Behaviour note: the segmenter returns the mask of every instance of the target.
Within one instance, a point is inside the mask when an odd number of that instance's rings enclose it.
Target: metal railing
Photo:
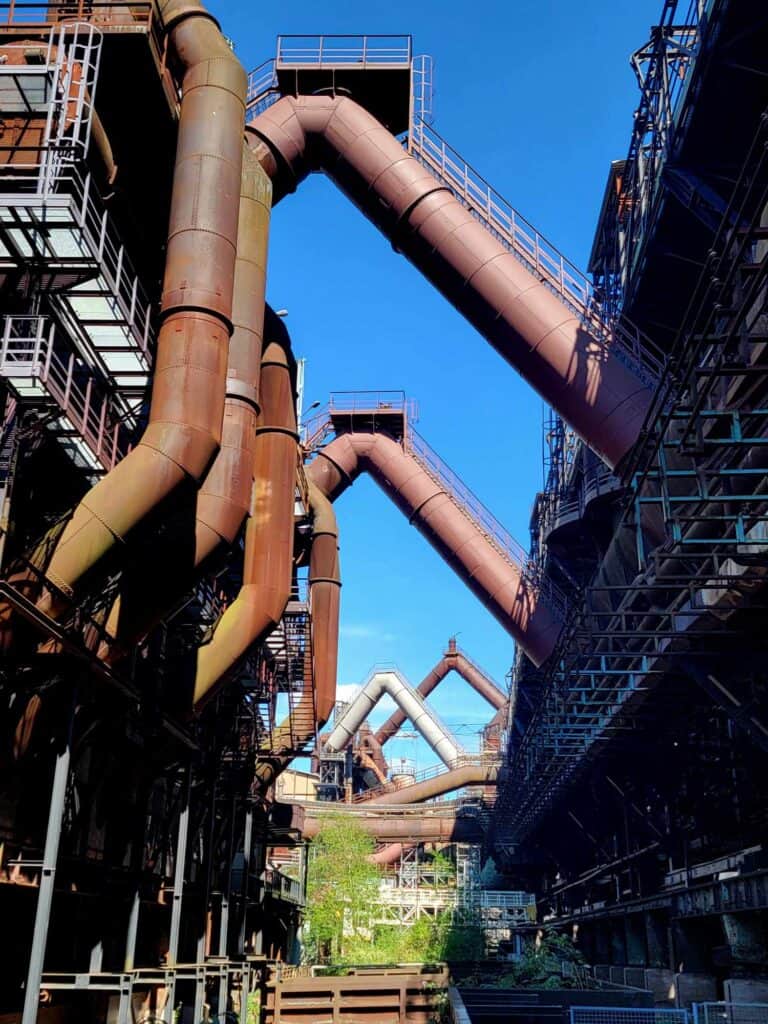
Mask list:
[[[378,390],[372,391],[334,392],[330,395],[327,411],[331,414],[342,412],[401,412],[408,423],[416,420],[416,404],[411,400],[407,399],[404,391],[398,390]]]
[[[693,1014],[694,1024],[768,1024],[768,1002],[757,1003],[727,1002],[705,1002],[693,1004]]]
[[[410,35],[282,35],[278,37],[276,61],[278,68],[284,66],[342,66],[365,67],[386,65],[409,66],[412,58],[412,41]]]
[[[417,419],[416,404],[406,398],[404,391],[391,391],[343,392],[331,394],[328,406],[303,426],[303,443],[305,452],[316,451],[334,432],[333,417],[345,414],[369,415],[398,413],[402,415],[403,447],[448,495],[456,506],[509,564],[518,568],[525,579],[529,581],[554,609],[563,613],[566,606],[565,596],[548,577],[542,575],[537,564],[521,545],[429,445],[412,425]]]
[[[9,171],[0,174],[0,197],[3,205],[12,207],[16,215],[15,237],[22,239],[34,257],[45,261],[50,268],[59,267],[62,274],[87,273],[91,279],[57,292],[52,301],[64,319],[78,326],[74,340],[86,358],[97,361],[107,375],[132,379],[132,384],[140,388],[145,385],[151,368],[154,340],[151,303],[108,212],[100,203],[90,175],[71,165],[64,165],[49,190],[38,193],[36,182]],[[131,368],[115,371],[109,363],[118,356],[132,358]],[[105,315],[121,338],[118,353],[105,327]],[[26,257],[20,250],[17,260],[23,262]],[[89,334],[89,321],[93,322],[93,332]]]
[[[689,1024],[689,1017],[686,1009],[601,1007],[575,1006],[570,1008],[570,1024]]]
[[[525,549],[482,503],[450,467],[440,458],[415,429],[410,427],[403,444],[436,483],[443,487],[456,506],[476,526],[486,539],[509,564],[518,568],[524,579],[531,583],[553,609],[564,613],[567,602],[565,596],[549,577],[542,574],[539,566],[529,555]]]
[[[593,283],[505,199],[424,120],[414,117],[406,143],[409,152],[448,186],[454,194],[486,227],[507,248],[556,295],[561,298],[591,334],[606,346],[614,346],[631,368],[653,383],[661,374],[664,364],[663,354],[637,328],[625,321],[608,324],[600,318]]]
[[[265,892],[291,902],[299,904],[303,903],[303,888],[299,881],[274,868],[265,868],[263,876]]]
[[[275,58],[270,58],[248,74],[246,101],[246,112],[249,119],[256,117],[279,99],[281,95],[276,72],[276,63]]]
[[[0,373],[21,400],[40,389],[53,399],[71,428],[70,442],[81,440],[92,456],[93,468],[111,469],[129,450],[127,434],[110,397],[105,395],[94,377],[74,354],[56,351],[55,343],[55,325],[43,317],[6,317],[0,342]],[[78,444],[80,455],[86,455]]]
[[[405,786],[389,782],[367,790],[352,797],[353,802],[364,802],[384,793],[396,792],[414,785],[449,773],[465,767],[484,767],[491,769],[500,765],[500,756],[496,753],[491,754],[463,755],[446,764],[442,763],[433,765],[414,774]]]
[[[99,3],[94,0],[50,0],[46,2],[28,2],[24,0],[4,0],[0,5],[0,23],[20,27],[39,27],[66,22],[77,21],[94,23],[102,27],[119,26],[123,31],[126,25],[146,26],[159,20],[154,17],[157,4],[149,0],[134,3],[129,0],[111,0],[107,3]]]
[[[528,564],[528,555],[525,549],[481,502],[467,486],[413,428],[408,433],[406,447],[433,479],[445,489],[465,514],[478,526],[485,537],[508,561],[524,570]]]

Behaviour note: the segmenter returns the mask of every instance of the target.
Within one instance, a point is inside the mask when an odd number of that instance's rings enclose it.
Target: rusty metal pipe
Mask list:
[[[197,708],[210,699],[247,654],[252,645],[270,633],[280,621],[291,593],[293,550],[294,514],[298,439],[293,389],[285,338],[275,342],[265,328],[266,345],[261,365],[261,421],[256,433],[254,449],[254,486],[251,511],[246,528],[243,582],[237,597],[224,613],[209,642],[199,648],[193,701]]]
[[[363,768],[372,771],[378,782],[383,785],[387,783],[387,775],[381,769],[372,756],[364,750],[360,750],[358,754],[360,764]]]
[[[421,682],[417,688],[419,694],[425,699],[451,671],[455,671],[486,700],[498,709],[506,706],[507,698],[503,691],[458,649],[455,639],[451,638],[441,659]],[[405,720],[403,713],[398,707],[375,734],[377,742],[382,746],[397,732]]]
[[[390,843],[367,857],[368,861],[372,863],[384,866],[389,865],[396,862],[400,859],[404,852],[411,848],[412,844],[396,843]]]
[[[338,539],[338,528],[332,504],[314,482],[308,479],[310,502],[314,515],[312,543],[309,574],[316,712],[318,731],[330,719],[336,700],[341,584]]]
[[[74,598],[110,552],[163,503],[187,486],[198,486],[217,451],[221,437],[231,319],[242,158],[242,139],[247,78],[214,20],[198,0],[165,0],[160,5],[170,45],[184,71],[161,315],[149,423],[137,447],[84,497],[64,531],[47,570],[48,579],[68,598]],[[40,608],[53,616],[61,613],[67,604],[49,591],[41,597]]]
[[[299,702],[273,733],[271,755],[257,766],[256,775],[262,787],[267,789],[294,758],[289,750],[300,748],[315,735],[330,717],[335,704],[341,579],[339,570],[338,533],[335,514],[331,503],[314,484],[309,482],[309,500],[313,515],[309,578],[312,655],[310,671],[305,670],[303,691]]]
[[[138,600],[123,602],[119,596],[110,613],[106,631],[115,641],[104,645],[99,655],[111,663],[140,639],[187,593],[210,561],[234,543],[249,513],[253,487],[265,305],[266,268],[271,198],[271,182],[247,148],[243,152],[233,296],[233,332],[229,346],[221,445],[196,497],[194,545],[190,561],[186,551],[174,559],[175,552],[168,548],[152,549],[153,566],[141,567],[140,576],[155,574],[156,586],[148,590],[143,586]]]
[[[310,171],[323,170],[337,185],[421,272],[612,468],[618,465],[637,439],[650,403],[651,390],[606,346],[587,332],[572,311],[491,234],[428,169],[421,165],[369,112],[347,97],[300,96],[283,98],[248,124],[254,148],[274,183],[278,197],[294,190]]]
[[[364,471],[369,472],[385,492],[488,608],[537,666],[542,664],[552,651],[562,625],[556,614],[540,597],[538,590],[522,573],[521,567],[510,562],[460,509],[418,461],[394,439],[383,433],[345,433],[334,439],[307,469],[307,476],[333,501]]]
[[[479,820],[470,817],[462,818],[451,816],[430,817],[426,815],[417,818],[409,815],[393,815],[381,816],[355,815],[355,821],[377,839],[384,841],[401,842],[412,844],[423,842],[479,842],[483,840],[483,829]],[[301,831],[305,838],[314,838],[322,827],[323,818],[306,816]]]
[[[424,780],[370,798],[365,805],[400,804],[420,803],[470,785],[496,785],[498,773],[498,765],[492,762],[487,764],[477,763],[461,764],[457,767]]]
[[[107,184],[113,185],[117,177],[118,169],[109,137],[98,113],[95,109],[92,114],[91,131],[91,140],[103,164]]]
[[[359,737],[360,747],[372,757],[382,774],[386,777],[388,770],[388,765],[383,753],[382,746],[368,725],[365,722],[361,727],[358,733]]]

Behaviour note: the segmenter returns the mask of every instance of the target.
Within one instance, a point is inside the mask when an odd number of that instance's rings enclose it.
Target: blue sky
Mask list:
[[[277,33],[412,33],[415,53],[429,52],[435,60],[435,129],[578,266],[585,267],[610,161],[625,156],[638,92],[627,57],[645,41],[662,5],[659,0],[483,0],[469,5],[450,0],[391,0],[376,5],[353,0],[264,5],[245,0],[210,0],[209,5],[249,69],[274,54]],[[287,321],[297,355],[307,358],[306,406],[336,390],[402,388],[419,403],[419,432],[526,547],[530,506],[541,480],[543,402],[378,233],[326,179],[315,175],[274,210],[270,247],[268,295],[273,306],[290,310]],[[502,684],[514,653],[510,638],[369,479],[363,478],[339,502],[343,591],[339,683],[359,683],[375,662],[394,662],[416,684],[438,659],[450,634],[459,633],[459,644]],[[454,677],[438,689],[434,705],[447,724],[475,726],[491,715],[486,705]],[[390,753],[413,756],[412,741],[392,742]],[[418,748],[421,767],[433,763],[433,754]]]

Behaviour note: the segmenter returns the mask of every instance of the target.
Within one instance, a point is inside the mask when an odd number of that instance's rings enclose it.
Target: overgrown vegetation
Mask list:
[[[356,964],[379,964],[411,962],[468,961],[481,959],[483,955],[483,936],[479,927],[454,925],[449,912],[432,919],[423,917],[408,927],[374,925],[373,911],[378,899],[381,870],[368,859],[374,848],[374,842],[361,826],[347,815],[337,814],[326,817],[313,845],[308,867],[307,894],[304,940],[304,958],[306,962],[335,965]],[[448,873],[453,870],[452,862],[441,853],[434,857],[435,867]]]
[[[371,940],[370,911],[378,896],[380,876],[378,867],[367,859],[375,849],[374,841],[362,827],[348,816],[337,814],[326,818],[313,844],[308,867],[305,948],[305,960],[318,963],[349,962],[350,951]]]
[[[477,971],[465,980],[466,985],[493,988],[517,988],[554,989],[579,987],[575,979],[562,976],[562,963],[567,962],[578,966],[585,963],[584,958],[578,949],[568,937],[550,932],[540,932],[538,936],[527,944],[520,960],[514,964],[504,965],[502,970],[493,972]]]

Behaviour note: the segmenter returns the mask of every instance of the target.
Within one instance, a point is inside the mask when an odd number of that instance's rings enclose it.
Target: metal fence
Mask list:
[[[570,1008],[570,1024],[689,1024],[689,1014],[685,1009],[598,1007],[580,1006]]]
[[[768,1003],[714,1002],[693,1004],[693,1018],[694,1024],[768,1024]]]

